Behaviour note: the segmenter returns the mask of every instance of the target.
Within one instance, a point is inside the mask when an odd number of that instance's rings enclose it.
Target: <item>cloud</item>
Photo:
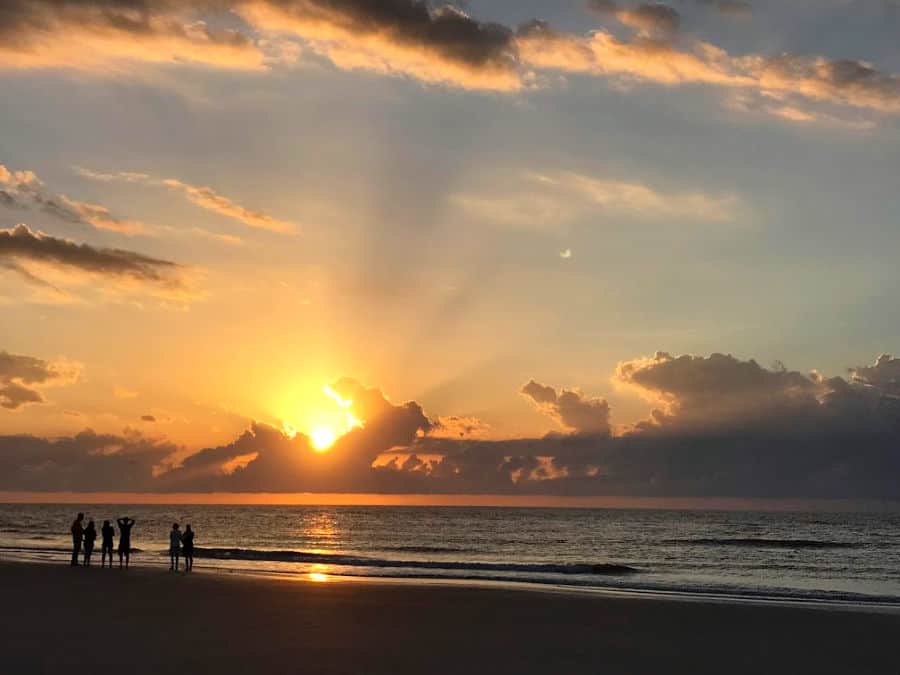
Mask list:
[[[631,387],[646,399],[655,402],[661,407],[653,412],[654,421],[660,424],[674,423],[694,427],[710,427],[754,424],[759,421],[780,419],[820,407],[820,399],[832,385],[822,379],[782,368],[766,369],[753,360],[743,361],[730,355],[714,353],[708,357],[687,355],[673,356],[665,352],[658,352],[653,356],[623,362],[618,365],[614,377],[614,382]]]
[[[58,386],[72,383],[76,380],[80,371],[80,366],[71,362],[60,360],[52,362],[30,356],[11,354],[5,351],[0,351],[0,407],[9,410],[17,410],[28,404],[43,403],[44,399],[40,390],[44,387]]]
[[[141,416],[141,421],[145,422],[152,423],[157,421],[155,416],[147,414]]]
[[[695,0],[697,4],[710,8],[727,17],[737,19],[747,19],[752,17],[752,7],[750,3],[743,0]]]
[[[621,23],[632,28],[643,36],[657,38],[669,38],[679,31],[681,19],[680,14],[675,9],[663,4],[653,3],[643,3],[633,8],[621,6],[611,0],[589,0],[588,7],[598,14],[614,16]]]
[[[554,31],[544,22],[532,22],[519,29],[517,43],[522,61],[535,68],[585,74],[608,78],[624,83],[651,83],[668,86],[703,85],[753,92],[769,99],[793,103],[796,108],[816,104],[849,107],[867,111],[894,114],[900,113],[900,76],[882,73],[868,63],[849,59],[833,60],[818,56],[809,56],[787,53],[770,56],[757,54],[736,56],[711,43],[698,41],[682,46],[640,36],[630,41],[623,41],[602,30],[583,37]]]
[[[434,437],[457,438],[479,438],[486,437],[490,432],[490,425],[483,421],[475,417],[450,415],[439,417],[433,424],[431,428],[428,432],[430,436]]]
[[[178,191],[194,204],[204,209],[236,220],[250,227],[262,229],[284,234],[294,233],[298,228],[294,223],[281,220],[262,212],[247,208],[209,187],[193,185],[173,178],[155,178],[147,174],[130,172],[110,173],[101,173],[80,167],[75,167],[75,171],[83,177],[103,182],[122,182],[154,186],[162,186]],[[208,233],[201,230],[200,234],[221,238],[227,236]],[[225,241],[232,244],[241,242],[233,237],[227,237]]]
[[[520,393],[530,399],[541,412],[574,433],[592,435],[606,435],[610,433],[610,408],[608,402],[601,398],[588,398],[578,389],[570,390],[563,389],[558,393],[552,387],[538,383],[532,379],[520,389]]]
[[[900,499],[896,477],[900,468],[900,399],[897,392],[898,359],[882,355],[874,364],[852,368],[847,378],[792,371],[779,364],[767,368],[754,361],[719,353],[704,356],[658,353],[621,362],[612,380],[652,402],[654,409],[648,420],[612,431],[609,403],[572,389],[559,389],[531,380],[521,392],[565,430],[531,438],[487,439],[447,432],[455,425],[464,430],[470,421],[452,416],[431,421],[417,402],[394,404],[380,391],[348,378],[331,385],[361,423],[339,439],[327,453],[317,453],[304,434],[290,435],[266,424],[254,423],[233,442],[194,453],[132,432],[103,437],[90,432],[55,440],[18,436],[0,437],[0,489],[33,490],[83,489],[88,490],[465,493],[693,497]]]
[[[188,0],[7,0],[0,9],[0,68],[36,68],[77,69],[105,73],[121,73],[134,63],[178,64],[191,63],[209,67],[251,70],[264,69],[268,64],[267,51],[280,55],[297,52],[281,37],[300,38],[311,51],[327,58],[340,68],[406,75],[424,81],[475,89],[508,91],[522,88],[522,75],[517,65],[513,30],[499,24],[477,21],[449,4],[436,8],[418,0]],[[237,29],[214,29],[211,25],[238,24]]]
[[[411,76],[422,81],[483,90],[512,91],[522,88],[524,79],[518,66],[513,30],[500,24],[480,22],[449,4],[433,10],[427,3],[416,0],[389,0],[381,2],[362,0],[251,0],[237,4],[236,11],[247,21],[261,30],[297,36],[306,41],[313,51],[329,58],[337,67]]]
[[[217,14],[230,3],[213,0],[5,0],[0,7],[0,69],[74,69],[96,72],[121,72],[134,63],[178,64],[191,63],[211,67],[235,69],[262,69],[265,57],[249,35],[230,29],[215,29],[203,21],[198,13]]]
[[[525,173],[513,181],[493,180],[492,191],[461,192],[451,196],[451,201],[473,217],[516,228],[551,229],[582,216],[604,212],[633,218],[670,220],[676,218],[717,223],[734,221],[741,207],[740,199],[730,194],[711,194],[700,191],[663,189],[640,182],[607,177],[597,177],[571,171],[550,171]]]
[[[546,23],[534,19],[515,30],[501,24],[479,21],[451,6],[435,8],[417,0],[185,0],[11,0],[0,7],[0,68],[72,68],[125,73],[133,62],[198,63],[216,67],[255,69],[269,68],[264,51],[291,52],[277,46],[286,40],[299,40],[308,51],[324,56],[340,68],[408,76],[424,82],[476,90],[517,92],[549,82],[551,72],[576,73],[612,80],[616,85],[655,84],[672,87],[698,85],[745,91],[783,104],[779,106],[760,105],[759,110],[781,120],[810,122],[800,114],[784,114],[789,110],[802,111],[818,119],[809,108],[843,107],[870,114],[900,115],[900,76],[882,72],[865,61],[798,54],[733,54],[712,43],[687,38],[673,42],[679,22],[678,12],[662,4],[644,4],[630,7],[594,0],[592,7],[609,12],[637,31],[632,40],[621,40],[602,30],[583,35],[555,31]],[[188,197],[240,218],[240,209],[195,186],[200,191]],[[745,3],[735,0],[711,0],[708,5],[733,17],[746,12]],[[237,24],[236,30],[213,30],[208,25]]]
[[[379,455],[397,446],[407,446],[419,435],[430,431],[434,426],[415,402],[394,405],[376,388],[367,387],[350,378],[344,378],[331,385],[331,389],[344,401],[349,402],[349,411],[360,424],[338,439],[326,454],[317,452],[306,435],[299,433],[293,436],[265,424],[255,423],[237,439],[228,445],[205,449],[184,459],[178,466],[160,475],[154,485],[170,490],[281,491],[354,491],[379,490],[377,473],[372,471],[372,464]]]
[[[91,430],[86,430],[74,436],[48,439],[25,435],[0,436],[0,490],[94,491],[145,490],[152,484],[154,468],[180,448],[168,442],[146,437],[134,431],[127,431],[121,435],[96,433]]]
[[[48,192],[40,179],[32,171],[11,171],[0,163],[0,205],[15,209],[25,209],[36,208],[66,222],[87,225],[97,229],[132,235],[147,233],[148,227],[140,222],[124,220],[115,216],[104,206],[72,199],[63,194]]]
[[[79,282],[78,275],[104,279],[120,290],[139,290],[153,294],[184,298],[189,294],[182,277],[183,268],[173,262],[155,258],[128,250],[96,247],[32,230],[22,223],[10,229],[0,229],[0,265],[4,265],[16,272],[28,283],[35,285],[48,285],[44,278],[49,275],[65,283]]]
[[[883,354],[878,357],[873,365],[851,368],[850,375],[852,382],[878,391],[882,391],[891,396],[900,396],[900,358],[895,358],[888,354]]]

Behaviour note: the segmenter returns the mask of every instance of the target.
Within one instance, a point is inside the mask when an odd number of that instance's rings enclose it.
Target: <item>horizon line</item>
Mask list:
[[[178,492],[168,493],[138,492],[8,491],[0,491],[0,503],[15,504],[43,504],[182,505],[283,506],[401,506],[544,508],[581,508],[750,511],[900,511],[900,501],[882,500],[823,499],[786,498],[782,499],[720,497],[570,496],[478,494],[428,494],[332,493],[212,492],[206,493]]]

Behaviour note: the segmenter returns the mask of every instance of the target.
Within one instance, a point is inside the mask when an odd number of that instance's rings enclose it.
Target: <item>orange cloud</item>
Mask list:
[[[86,224],[98,229],[132,235],[148,233],[149,228],[141,222],[121,219],[113,215],[109,209],[101,205],[75,200],[63,194],[48,192],[40,179],[32,171],[11,171],[0,163],[0,205],[16,208],[36,208],[68,222]]]
[[[522,88],[523,80],[516,61],[513,34],[509,28],[493,23],[481,23],[449,5],[433,11],[425,3],[411,2],[375,3],[350,2],[334,3],[317,0],[296,0],[276,3],[265,0],[249,0],[237,3],[236,11],[248,22],[262,30],[294,35],[308,41],[313,51],[326,57],[342,69],[362,69],[376,72],[407,75],[425,82],[447,84],[473,89],[512,91]]]
[[[517,39],[521,61],[535,68],[587,74],[618,79],[624,83],[652,83],[670,86],[697,84],[752,91],[770,99],[794,102],[792,113],[784,114],[786,107],[772,108],[780,118],[796,121],[810,121],[797,106],[819,103],[893,114],[900,113],[900,76],[882,73],[867,63],[850,59],[832,60],[817,56],[810,57],[793,54],[736,56],[708,42],[695,42],[683,48],[665,42],[641,37],[625,42],[602,30],[585,37],[556,32],[541,22],[534,22],[520,29]]]
[[[296,224],[276,218],[260,211],[250,209],[219,193],[210,187],[194,185],[172,178],[156,178],[147,174],[130,172],[110,173],[100,173],[81,167],[75,167],[75,171],[83,177],[103,182],[122,182],[155,186],[162,186],[179,191],[191,202],[204,209],[236,220],[250,227],[286,234],[294,233],[299,228]],[[216,237],[230,244],[240,244],[240,239],[206,232],[201,230],[197,234]]]
[[[57,68],[104,72],[121,70],[136,62],[164,63],[193,63],[220,68],[259,69],[263,67],[263,55],[250,38],[236,31],[212,29],[197,17],[197,10],[214,10],[217,3],[188,0],[184,2],[161,0],[152,3],[145,0],[122,1],[108,0],[5,0],[0,22],[0,69],[38,69]]]

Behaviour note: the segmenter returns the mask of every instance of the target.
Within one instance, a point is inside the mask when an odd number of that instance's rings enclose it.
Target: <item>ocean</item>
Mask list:
[[[132,532],[133,566],[167,566],[168,533],[173,522],[190,523],[196,534],[195,568],[302,575],[322,580],[334,577],[375,577],[542,584],[572,589],[614,589],[641,592],[690,593],[716,596],[900,604],[900,513],[812,513],[474,507],[90,505],[81,509],[101,527],[102,520],[128,516],[138,521]],[[79,507],[68,505],[0,505],[0,559],[69,564],[69,528]],[[100,564],[99,540],[93,563]]]

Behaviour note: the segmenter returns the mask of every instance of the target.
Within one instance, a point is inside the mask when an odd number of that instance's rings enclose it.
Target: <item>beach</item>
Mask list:
[[[2,653],[0,667],[6,673],[43,673],[125,668],[130,673],[503,673],[896,673],[896,637],[900,632],[900,616],[895,612],[799,606],[795,604],[724,602],[467,585],[322,579],[318,582],[295,576],[270,577],[198,571],[188,575],[155,568],[122,570],[71,568],[66,565],[1,563],[0,571]]]

